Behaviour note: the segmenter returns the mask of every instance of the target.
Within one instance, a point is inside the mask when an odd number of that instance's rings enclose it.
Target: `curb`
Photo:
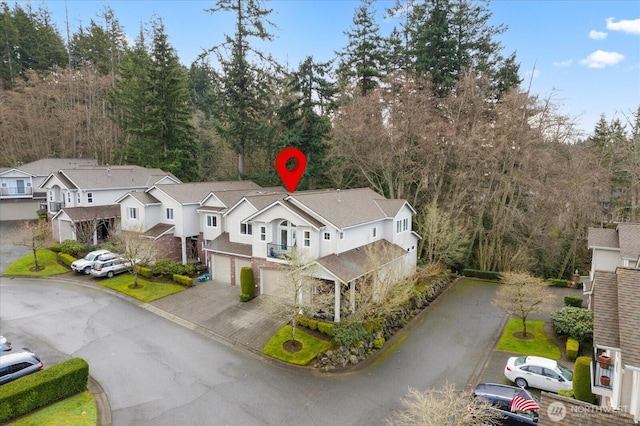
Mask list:
[[[97,426],[112,426],[112,419],[110,403],[106,394],[100,384],[90,375],[87,388],[92,395],[96,405],[97,417]]]

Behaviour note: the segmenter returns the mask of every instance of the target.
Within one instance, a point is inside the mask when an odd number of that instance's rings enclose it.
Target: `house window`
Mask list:
[[[310,247],[310,231],[304,231],[304,236],[303,241],[304,247]]]
[[[399,220],[397,220],[396,223],[396,233],[400,233],[402,229],[402,222]]]
[[[166,219],[169,220],[173,220],[174,218],[174,209],[172,208],[166,208]]]
[[[240,234],[245,235],[252,235],[252,225],[247,223],[241,223],[240,226]]]
[[[50,190],[49,193],[49,201],[53,201],[53,190]]]
[[[87,195],[87,202],[88,204],[92,204],[93,202],[93,194],[92,192],[88,192]]]
[[[325,232],[324,231],[323,238],[326,241],[330,241],[331,238],[331,234],[329,232]]]
[[[266,241],[266,227],[264,226],[260,226],[260,241]]]
[[[81,202],[81,195],[79,191],[77,194],[77,204],[80,204]]]
[[[137,208],[133,207],[129,207],[128,211],[129,213],[129,219],[136,220],[137,218]]]
[[[345,236],[344,232],[340,232],[339,236],[340,240],[344,240]]]
[[[67,203],[70,204],[71,202],[71,193],[69,192],[67,192]]]
[[[8,183],[6,179],[2,179],[2,188],[6,188],[8,187]]]
[[[404,218],[404,219],[396,221],[396,233],[400,233],[408,230],[409,226],[409,220],[408,218]]]
[[[374,227],[372,233],[372,235],[375,239],[377,236],[377,227]]]
[[[217,227],[217,216],[213,215],[207,215],[206,217],[207,223],[207,227]]]

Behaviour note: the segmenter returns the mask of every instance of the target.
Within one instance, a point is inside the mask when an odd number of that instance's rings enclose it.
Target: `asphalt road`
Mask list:
[[[120,299],[90,286],[55,280],[35,280],[0,277],[0,333],[10,336],[15,347],[27,346],[39,353],[47,366],[72,356],[82,357],[89,362],[91,375],[102,385],[110,401],[114,425],[370,425],[385,424],[385,419],[396,409],[409,386],[419,389],[439,388],[446,380],[464,388],[480,362],[491,348],[502,316],[491,304],[494,288],[491,284],[458,285],[437,301],[422,322],[405,334],[405,340],[368,368],[348,374],[325,374],[304,370],[278,367],[209,339]]]

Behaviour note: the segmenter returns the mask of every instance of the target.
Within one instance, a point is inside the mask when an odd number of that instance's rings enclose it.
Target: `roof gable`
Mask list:
[[[625,223],[617,225],[617,230],[621,255],[623,259],[637,260],[640,256],[640,224]]]
[[[138,166],[100,166],[98,167],[88,167],[72,169],[61,169],[56,174],[62,182],[64,177],[71,184],[70,189],[75,188],[85,190],[133,189],[144,189],[148,188],[158,181],[164,178],[170,177],[178,182],[180,181],[172,175],[156,168],[150,169]]]
[[[594,228],[592,227],[588,229],[588,248],[602,248],[619,249],[619,244],[617,231],[613,229],[599,228]]]

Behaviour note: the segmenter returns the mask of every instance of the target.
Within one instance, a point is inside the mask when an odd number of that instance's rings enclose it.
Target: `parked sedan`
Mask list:
[[[484,399],[492,404],[492,408],[500,417],[493,423],[503,426],[534,426],[538,424],[539,412],[539,404],[530,393],[521,388],[499,384],[491,383],[481,383],[476,386],[473,394],[474,398]],[[514,400],[518,400],[519,397],[521,405],[514,405]],[[522,407],[522,401],[527,403]]]
[[[86,256],[73,262],[71,265],[72,270],[79,273],[83,273],[87,275],[90,273],[92,265],[95,261],[100,260],[101,256],[112,254],[107,250],[97,250],[89,252]]]
[[[554,360],[546,358],[533,356],[522,356],[520,357],[512,357],[508,359],[504,372],[505,376],[519,387],[532,387],[556,393],[561,389],[572,390],[572,371],[560,363]]]
[[[29,374],[42,370],[44,367],[40,359],[34,352],[27,348],[23,348],[20,350],[16,350],[9,352],[0,352],[0,384],[4,384]]]
[[[121,273],[126,272],[131,268],[131,263],[125,259],[121,257],[117,257],[111,259],[105,260],[101,260],[94,262],[90,273],[95,277],[106,277],[110,278],[117,274]]]

